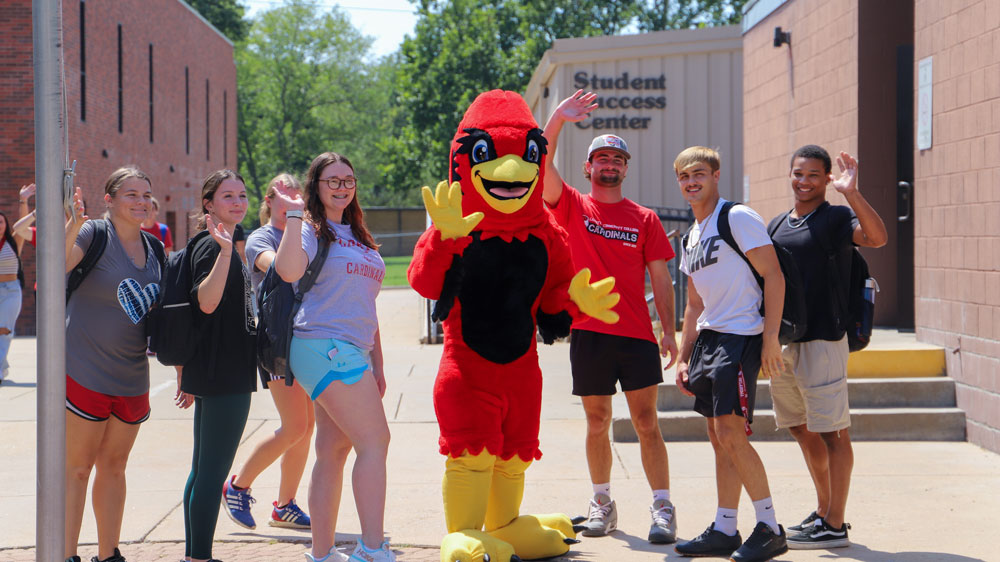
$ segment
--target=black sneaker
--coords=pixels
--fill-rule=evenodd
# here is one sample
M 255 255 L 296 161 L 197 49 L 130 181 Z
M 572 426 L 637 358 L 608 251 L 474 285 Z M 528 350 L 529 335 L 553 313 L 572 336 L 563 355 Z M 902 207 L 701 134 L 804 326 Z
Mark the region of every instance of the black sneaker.
M 112 556 L 106 559 L 101 560 L 96 556 L 92 557 L 91 562 L 126 562 L 126 560 L 121 554 L 118 548 L 115 548 Z
M 695 557 L 727 557 L 741 546 L 742 540 L 738 530 L 735 536 L 730 536 L 720 531 L 714 530 L 714 521 L 701 535 L 688 541 L 678 543 L 675 547 L 675 551 L 682 556 Z
M 802 531 L 808 527 L 810 527 L 815 524 L 816 520 L 820 518 L 815 510 L 810 515 L 805 518 L 802 522 L 796 525 L 788 527 L 787 531 L 794 533 L 797 533 Z
M 816 523 L 796 534 L 789 536 L 787 542 L 789 548 L 793 550 L 806 550 L 845 547 L 849 546 L 848 531 L 850 525 L 845 523 L 838 529 L 831 526 L 819 518 Z
M 65 560 L 65 562 L 82 562 L 81 558 L 79 556 L 75 555 L 71 557 L 70 557 Z
M 733 553 L 731 558 L 731 562 L 765 562 L 788 551 L 785 530 L 779 525 L 780 534 L 775 534 L 768 524 L 763 522 L 758 522 L 753 532 L 746 542 Z

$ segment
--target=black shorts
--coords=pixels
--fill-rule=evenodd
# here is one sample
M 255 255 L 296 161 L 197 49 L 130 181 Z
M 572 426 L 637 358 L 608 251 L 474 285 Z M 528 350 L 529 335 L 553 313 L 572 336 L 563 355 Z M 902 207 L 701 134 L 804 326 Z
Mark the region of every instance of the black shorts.
M 602 395 L 612 395 L 616 393 L 616 382 L 620 382 L 622 391 L 630 391 L 648 387 L 663 382 L 658 345 L 647 340 L 574 329 L 571 334 L 570 355 L 573 383 L 573 394 L 579 396 Z
M 694 410 L 706 417 L 715 417 L 729 414 L 744 415 L 744 404 L 741 398 L 740 385 L 742 378 L 746 410 L 745 415 L 748 422 L 752 422 L 757 378 L 761 363 L 762 335 L 749 336 L 721 333 L 706 329 L 701 331 L 696 341 L 689 364 L 689 378 L 688 387 L 695 396 Z

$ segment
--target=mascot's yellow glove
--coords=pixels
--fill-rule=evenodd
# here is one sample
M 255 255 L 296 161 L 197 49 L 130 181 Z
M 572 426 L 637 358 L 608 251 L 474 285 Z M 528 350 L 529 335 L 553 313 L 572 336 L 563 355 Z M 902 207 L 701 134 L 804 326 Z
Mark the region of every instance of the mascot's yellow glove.
M 615 280 L 612 276 L 590 284 L 591 274 L 590 268 L 583 268 L 571 280 L 569 291 L 570 298 L 580 309 L 585 314 L 609 324 L 616 324 L 619 320 L 619 315 L 611 310 L 620 301 L 620 294 L 611 292 L 615 284 Z
M 422 187 L 422 195 L 426 209 L 438 231 L 440 231 L 442 240 L 457 239 L 468 235 L 484 217 L 483 212 L 475 212 L 466 217 L 462 217 L 462 194 L 459 182 L 452 183 L 449 189 L 445 180 L 437 185 L 436 192 L 432 195 L 430 188 L 426 186 Z

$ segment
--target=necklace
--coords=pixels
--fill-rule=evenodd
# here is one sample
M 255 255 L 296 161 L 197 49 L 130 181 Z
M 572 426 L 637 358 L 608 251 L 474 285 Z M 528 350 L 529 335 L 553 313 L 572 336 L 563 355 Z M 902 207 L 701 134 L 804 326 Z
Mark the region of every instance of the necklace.
M 794 220 L 797 221 L 793 224 L 793 220 L 790 212 L 786 217 L 786 221 L 789 227 L 793 229 L 797 229 L 803 225 L 813 213 L 817 210 L 815 209 L 809 213 L 805 216 Z

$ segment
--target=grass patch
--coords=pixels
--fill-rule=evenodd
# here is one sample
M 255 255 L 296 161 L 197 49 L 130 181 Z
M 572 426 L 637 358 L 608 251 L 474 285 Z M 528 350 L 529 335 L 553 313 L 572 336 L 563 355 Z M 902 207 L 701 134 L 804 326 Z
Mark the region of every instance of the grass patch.
M 389 287 L 408 286 L 406 273 L 413 256 L 393 256 L 393 257 L 383 257 L 386 267 L 386 274 L 383 283 L 383 287 Z

